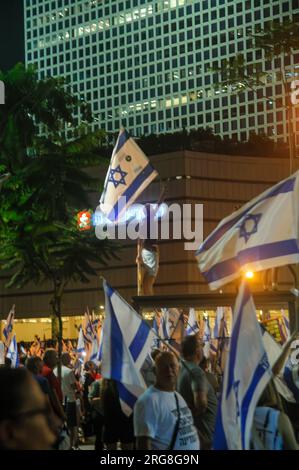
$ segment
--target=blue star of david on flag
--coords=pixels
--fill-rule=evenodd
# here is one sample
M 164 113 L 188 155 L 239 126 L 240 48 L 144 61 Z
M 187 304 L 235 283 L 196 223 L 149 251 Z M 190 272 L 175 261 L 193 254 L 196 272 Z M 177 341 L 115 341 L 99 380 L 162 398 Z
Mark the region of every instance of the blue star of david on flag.
M 246 244 L 249 239 L 249 237 L 258 231 L 258 225 L 260 220 L 262 216 L 262 214 L 247 214 L 246 216 L 238 226 L 240 229 L 239 238 L 244 237 L 245 241 Z
M 111 167 L 110 173 L 108 178 L 108 182 L 112 182 L 113 183 L 115 188 L 116 188 L 121 184 L 126 185 L 125 177 L 126 177 L 128 173 L 122 170 L 119 164 L 115 169 L 112 169 Z M 115 175 L 119 175 L 120 177 L 116 179 L 115 180 Z

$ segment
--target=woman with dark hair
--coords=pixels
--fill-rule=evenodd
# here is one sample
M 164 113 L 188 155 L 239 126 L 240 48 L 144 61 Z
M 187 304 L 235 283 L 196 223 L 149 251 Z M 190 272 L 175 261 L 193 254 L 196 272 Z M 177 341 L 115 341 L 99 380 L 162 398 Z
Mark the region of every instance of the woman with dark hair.
M 50 428 L 49 417 L 49 407 L 47 406 L 46 399 L 39 386 L 28 371 L 24 368 L 18 369 L 8 369 L 3 366 L 0 370 L 0 448 L 8 450 L 50 450 L 57 437 Z

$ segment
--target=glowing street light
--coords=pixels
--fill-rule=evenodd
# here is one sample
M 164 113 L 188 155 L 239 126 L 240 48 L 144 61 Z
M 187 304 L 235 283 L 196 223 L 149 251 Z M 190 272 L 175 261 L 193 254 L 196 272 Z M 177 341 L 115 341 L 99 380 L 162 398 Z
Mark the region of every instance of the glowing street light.
M 255 274 L 251 271 L 247 271 L 245 275 L 246 278 L 249 279 L 253 279 L 254 275 Z

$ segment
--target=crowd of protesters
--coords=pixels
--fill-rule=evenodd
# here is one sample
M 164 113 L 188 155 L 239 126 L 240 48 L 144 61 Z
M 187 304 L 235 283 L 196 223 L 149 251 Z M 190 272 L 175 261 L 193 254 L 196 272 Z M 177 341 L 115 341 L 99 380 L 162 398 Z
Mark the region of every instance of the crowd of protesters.
M 42 343 L 36 339 L 35 345 L 21 344 L 21 359 L 18 368 L 12 369 L 8 360 L 0 369 L 0 447 L 4 449 L 77 449 L 92 436 L 96 436 L 94 443 L 96 451 L 120 449 L 129 450 L 137 449 L 150 450 L 187 450 L 212 449 L 220 387 L 219 379 L 209 369 L 209 361 L 203 356 L 203 346 L 197 335 L 185 337 L 181 345 L 181 359 L 171 352 L 154 350 L 143 372 L 148 388 L 137 400 L 133 414 L 128 418 L 122 411 L 116 382 L 102 377 L 100 365 L 88 360 L 79 369 L 74 344 L 70 341 L 65 341 L 61 358 L 61 380 L 58 371 L 58 353 L 54 343 Z M 252 449 L 298 449 L 292 425 L 271 383 L 263 393 L 255 413 L 252 440 Z

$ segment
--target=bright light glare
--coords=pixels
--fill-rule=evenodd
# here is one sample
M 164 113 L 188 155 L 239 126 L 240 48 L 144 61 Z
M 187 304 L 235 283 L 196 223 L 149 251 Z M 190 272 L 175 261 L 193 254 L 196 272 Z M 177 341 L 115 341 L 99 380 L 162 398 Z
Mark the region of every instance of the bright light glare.
M 253 279 L 254 275 L 255 274 L 251 271 L 247 271 L 245 275 L 246 278 L 249 279 Z

